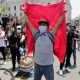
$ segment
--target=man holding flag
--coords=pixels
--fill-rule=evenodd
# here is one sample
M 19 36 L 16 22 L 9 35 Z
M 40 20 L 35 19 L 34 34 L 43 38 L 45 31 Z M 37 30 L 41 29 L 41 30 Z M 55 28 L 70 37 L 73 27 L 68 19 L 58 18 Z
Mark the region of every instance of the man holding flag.
M 46 80 L 54 80 L 54 73 L 53 64 L 54 60 L 53 56 L 54 52 L 54 49 L 56 49 L 56 51 L 59 51 L 55 53 L 57 53 L 61 52 L 62 53 L 58 55 L 58 56 L 62 63 L 63 59 L 61 58 L 64 58 L 66 47 L 64 46 L 67 46 L 63 44 L 64 52 L 63 54 L 61 47 L 59 49 L 58 46 L 59 46 L 58 44 L 57 48 L 55 47 L 54 46 L 54 42 L 58 41 L 56 42 L 58 42 L 59 45 L 61 42 L 59 43 L 60 40 L 61 40 L 64 42 L 66 38 L 63 35 L 63 38 L 60 37 L 60 33 L 62 35 L 63 33 L 61 32 L 64 32 L 65 35 L 66 31 L 67 30 L 63 28 L 65 27 L 65 23 L 64 26 L 61 26 L 64 20 L 64 15 L 63 8 L 64 6 L 60 4 L 64 4 L 62 2 L 54 5 L 45 6 L 34 4 L 27 4 L 23 9 L 25 10 L 23 10 L 25 13 L 26 18 L 26 22 L 27 28 L 26 27 L 27 35 L 28 42 L 29 46 L 28 44 L 28 50 L 30 49 L 31 51 L 30 46 L 32 47 L 33 46 L 29 44 L 32 43 L 30 41 L 31 39 L 33 43 L 33 41 L 31 37 L 30 39 L 31 35 L 32 34 L 34 41 L 34 80 L 41 80 L 43 74 L 45 76 Z M 60 39 L 57 40 L 56 35 L 58 35 L 58 37 L 61 39 L 59 40 Z M 45 8 L 44 12 L 43 10 L 42 12 L 41 8 Z M 51 11 L 47 13 L 46 12 L 46 11 Z M 59 28 L 62 27 L 62 29 Z M 63 30 L 64 29 L 64 30 L 65 31 L 61 31 Z M 30 29 L 31 33 L 29 31 Z M 51 30 L 50 28 L 51 25 Z M 58 34 L 59 31 L 59 35 Z M 63 39 L 64 37 L 64 41 Z M 61 44 L 60 46 L 62 46 Z M 48 16 L 45 16 L 46 15 Z M 54 40 L 55 38 L 55 41 Z M 61 56 L 63 57 L 60 57 Z
M 49 22 L 47 20 L 43 19 L 42 19 L 38 22 L 39 26 L 39 31 L 37 31 L 31 23 L 27 15 L 26 18 L 26 22 L 32 32 L 32 33 L 35 39 L 37 36 L 37 39 L 35 41 L 35 46 L 34 61 L 34 80 L 41 80 L 42 75 L 44 75 L 46 79 L 47 80 L 54 80 L 54 76 L 53 63 L 53 46 L 54 46 L 51 41 L 48 33 L 50 33 L 50 34 L 54 39 L 56 34 L 56 33 L 60 26 L 62 22 L 64 15 L 60 16 L 60 17 L 57 24 L 56 25 L 54 29 L 49 32 L 47 32 L 47 31 L 49 27 Z

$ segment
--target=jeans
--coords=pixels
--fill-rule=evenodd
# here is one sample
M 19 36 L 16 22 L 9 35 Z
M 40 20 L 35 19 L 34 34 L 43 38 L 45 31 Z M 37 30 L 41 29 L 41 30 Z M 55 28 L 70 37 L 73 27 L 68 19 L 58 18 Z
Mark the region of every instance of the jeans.
M 64 65 L 65 61 L 65 58 L 63 62 L 64 63 L 60 63 L 60 70 L 63 70 Z M 66 56 L 65 55 L 65 57 L 66 57 Z
M 47 80 L 54 80 L 54 73 L 53 64 L 51 65 L 44 65 L 46 66 L 39 65 L 35 63 L 34 66 L 34 80 L 41 80 L 42 76 L 43 76 L 43 74 L 46 79 Z
M 76 48 L 74 48 L 73 51 L 73 53 L 74 65 L 76 65 Z

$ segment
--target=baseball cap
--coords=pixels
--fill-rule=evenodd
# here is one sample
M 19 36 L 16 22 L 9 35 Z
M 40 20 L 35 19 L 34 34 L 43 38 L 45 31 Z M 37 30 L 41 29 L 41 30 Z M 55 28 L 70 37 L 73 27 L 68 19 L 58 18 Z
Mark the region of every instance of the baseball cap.
M 48 20 L 44 19 L 45 18 L 41 18 L 38 23 L 40 25 L 42 23 L 44 23 L 48 25 L 49 27 L 49 23 Z

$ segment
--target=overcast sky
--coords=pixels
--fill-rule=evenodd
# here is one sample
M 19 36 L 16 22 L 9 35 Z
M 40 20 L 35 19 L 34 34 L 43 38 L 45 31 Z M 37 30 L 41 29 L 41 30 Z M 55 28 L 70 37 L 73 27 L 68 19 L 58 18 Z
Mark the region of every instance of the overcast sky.
M 80 0 L 70 0 L 72 7 L 72 19 L 79 15 L 80 15 Z

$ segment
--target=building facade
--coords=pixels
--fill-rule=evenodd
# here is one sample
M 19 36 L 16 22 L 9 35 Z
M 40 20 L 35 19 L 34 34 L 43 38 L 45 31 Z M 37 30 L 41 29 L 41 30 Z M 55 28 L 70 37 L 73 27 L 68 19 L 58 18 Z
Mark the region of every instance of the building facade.
M 4 3 L 2 3 L 3 10 L 5 14 L 9 15 L 13 15 L 14 17 L 14 15 L 19 16 L 19 17 L 23 15 L 23 13 L 20 9 L 21 5 L 26 1 L 30 2 L 31 3 L 35 3 L 48 4 L 48 3 L 51 4 L 56 3 L 62 0 L 5 0 Z M 66 19 L 67 23 L 70 23 L 71 21 L 71 12 L 72 10 L 71 5 L 69 0 L 65 0 L 67 5 L 67 12 L 66 17 L 67 15 Z
M 25 0 L 6 0 L 2 3 L 1 3 L 0 7 L 1 5 L 2 14 L 5 15 L 13 15 L 14 16 L 15 15 L 20 17 L 23 13 L 20 9 L 21 6 Z
M 80 15 L 78 16 L 72 20 L 72 23 L 75 27 L 76 25 L 76 28 L 79 32 L 79 36 L 80 34 Z
M 80 28 L 80 14 L 79 16 L 73 19 L 72 21 L 73 25 L 74 25 L 78 28 Z

